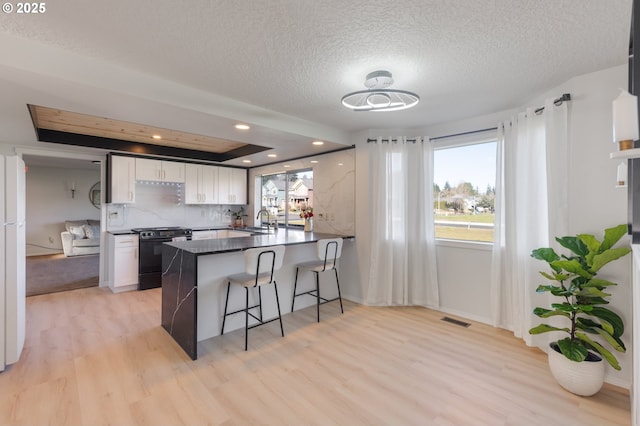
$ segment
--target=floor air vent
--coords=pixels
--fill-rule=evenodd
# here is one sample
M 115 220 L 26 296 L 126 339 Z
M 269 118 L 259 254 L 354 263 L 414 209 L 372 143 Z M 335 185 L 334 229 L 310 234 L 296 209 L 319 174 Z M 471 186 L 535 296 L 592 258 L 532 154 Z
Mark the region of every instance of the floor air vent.
M 466 322 L 455 319 L 448 317 L 444 316 L 446 317 L 441 318 L 441 320 L 449 323 L 464 327 L 468 327 L 472 324 Z

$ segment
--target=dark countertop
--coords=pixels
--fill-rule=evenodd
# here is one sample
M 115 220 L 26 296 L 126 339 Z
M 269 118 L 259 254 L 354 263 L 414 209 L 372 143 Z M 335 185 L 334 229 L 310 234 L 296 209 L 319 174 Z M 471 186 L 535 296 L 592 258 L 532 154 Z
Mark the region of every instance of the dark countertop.
M 353 238 L 353 236 L 348 236 L 332 234 L 312 232 L 304 232 L 303 230 L 287 229 L 279 229 L 273 233 L 234 238 L 214 239 L 172 242 L 163 243 L 170 246 L 181 249 L 187 252 L 198 255 L 202 255 L 241 251 L 251 248 L 279 245 L 292 245 L 299 244 L 314 243 L 321 239 L 332 238 Z
M 130 230 L 120 230 L 116 231 L 109 231 L 107 232 L 113 235 L 131 235 L 136 234 L 136 233 Z

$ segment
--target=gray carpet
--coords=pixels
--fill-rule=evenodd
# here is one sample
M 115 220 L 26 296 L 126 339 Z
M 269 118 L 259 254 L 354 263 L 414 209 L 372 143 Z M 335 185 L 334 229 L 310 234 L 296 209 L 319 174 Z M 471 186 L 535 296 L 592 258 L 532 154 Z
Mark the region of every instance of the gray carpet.
M 99 255 L 92 255 L 69 257 L 65 257 L 64 254 L 53 254 L 55 255 L 30 256 L 26 258 L 26 295 L 30 296 L 70 290 L 94 286 L 98 286 L 99 282 Z

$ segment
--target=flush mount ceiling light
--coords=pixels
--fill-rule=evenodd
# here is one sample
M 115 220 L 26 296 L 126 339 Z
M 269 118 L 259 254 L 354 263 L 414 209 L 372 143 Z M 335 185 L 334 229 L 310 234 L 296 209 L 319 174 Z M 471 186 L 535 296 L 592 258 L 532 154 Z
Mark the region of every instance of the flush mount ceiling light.
M 355 111 L 395 111 L 410 108 L 418 104 L 420 97 L 416 94 L 408 91 L 392 89 L 387 88 L 392 85 L 394 81 L 392 75 L 389 71 L 375 71 L 366 75 L 365 85 L 369 90 L 358 91 L 347 94 L 342 99 L 342 105 Z

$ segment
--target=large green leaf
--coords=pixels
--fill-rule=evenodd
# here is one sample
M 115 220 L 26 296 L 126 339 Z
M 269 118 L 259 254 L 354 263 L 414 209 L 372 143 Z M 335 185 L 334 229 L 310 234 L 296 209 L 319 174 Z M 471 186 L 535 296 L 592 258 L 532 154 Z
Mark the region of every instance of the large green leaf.
M 546 324 L 541 324 L 535 327 L 534 327 L 529 330 L 529 333 L 533 335 L 538 334 L 540 334 L 552 331 L 563 331 L 568 333 L 571 331 L 567 328 L 559 328 L 550 326 Z
M 546 272 L 542 271 L 539 273 L 544 277 L 552 281 L 557 281 L 561 282 L 566 280 L 571 277 L 571 275 L 558 273 L 556 272 L 552 275 Z
M 550 305 L 552 306 L 551 307 L 557 310 L 570 313 L 575 311 L 576 307 L 573 305 L 566 303 L 554 303 Z
M 613 368 L 617 370 L 622 370 L 617 360 L 614 355 L 600 344 L 592 340 L 587 336 L 581 333 L 576 333 L 576 337 L 598 352 Z
M 559 256 L 552 248 L 539 248 L 531 251 L 531 257 L 540 260 L 550 263 L 561 258 Z
M 604 320 L 600 319 L 600 324 L 590 319 L 580 317 L 576 319 L 576 327 L 592 334 L 597 334 L 596 328 L 601 328 L 612 336 L 614 333 L 614 329 L 611 324 Z
M 594 329 L 599 327 L 599 324 L 596 323 L 592 321 L 588 322 L 584 322 L 580 321 L 581 319 L 582 318 L 578 318 L 576 322 L 576 328 L 577 330 L 581 330 L 591 334 L 597 334 L 596 330 Z
M 588 309 L 583 309 L 583 312 L 590 312 L 591 307 L 596 305 L 609 304 L 609 301 L 600 297 L 593 297 L 589 298 L 579 297 L 576 302 L 576 303 L 582 305 L 580 306 L 588 307 Z
M 610 286 L 616 286 L 619 284 L 610 281 L 599 278 L 594 277 L 586 283 L 582 285 L 583 288 L 588 287 L 593 287 L 602 288 Z
M 581 290 L 578 294 L 579 296 L 586 297 L 599 297 L 603 298 L 611 296 L 611 294 L 603 292 L 599 289 L 595 287 L 588 287 Z
M 609 249 L 615 245 L 627 232 L 628 228 L 626 224 L 622 224 L 611 228 L 605 229 L 604 234 L 604 238 L 601 245 L 600 250 L 602 252 Z
M 556 237 L 556 241 L 562 246 L 568 249 L 577 255 L 583 257 L 587 255 L 589 251 L 587 246 L 578 238 L 573 236 L 567 236 L 560 238 Z
M 580 234 L 577 236 L 588 248 L 588 253 L 585 257 L 586 265 L 591 266 L 593 258 L 599 251 L 600 247 L 600 242 L 593 235 L 587 234 Z
M 622 344 L 621 340 L 615 338 L 610 334 L 604 330 L 600 328 L 595 328 L 595 331 L 602 337 L 617 351 L 621 352 L 625 352 L 626 350 L 623 343 Z
M 540 285 L 536 290 L 536 292 L 540 293 L 549 292 L 553 295 L 556 296 L 572 296 L 573 292 L 559 286 L 544 285 Z
M 611 334 L 616 337 L 620 337 L 624 332 L 624 323 L 622 319 L 619 315 L 612 311 L 606 308 L 597 306 L 599 307 L 593 307 L 588 314 L 596 317 L 607 322 L 613 326 L 614 332 Z
M 557 341 L 557 343 L 562 354 L 569 359 L 577 362 L 581 362 L 585 360 L 588 354 L 587 348 L 583 344 L 580 340 L 573 340 L 569 338 L 566 338 L 561 340 Z
M 568 272 L 579 275 L 586 278 L 592 278 L 593 274 L 583 268 L 579 261 L 574 259 L 572 260 L 557 260 L 550 263 L 550 266 L 562 269 Z
M 539 307 L 538 307 L 533 310 L 533 312 L 537 317 L 546 318 L 553 316 L 564 316 L 568 318 L 570 318 L 570 314 L 569 313 L 557 310 L 551 310 Z
M 624 256 L 629 253 L 631 249 L 627 247 L 620 247 L 607 250 L 595 256 L 594 256 L 592 265 L 591 266 L 591 271 L 596 272 L 600 269 L 605 265 L 612 261 L 620 258 Z

